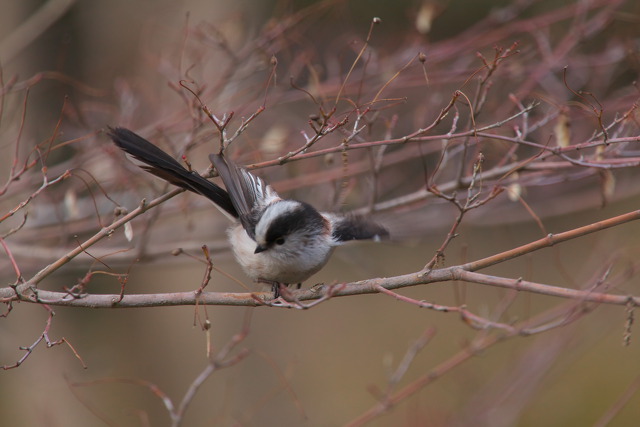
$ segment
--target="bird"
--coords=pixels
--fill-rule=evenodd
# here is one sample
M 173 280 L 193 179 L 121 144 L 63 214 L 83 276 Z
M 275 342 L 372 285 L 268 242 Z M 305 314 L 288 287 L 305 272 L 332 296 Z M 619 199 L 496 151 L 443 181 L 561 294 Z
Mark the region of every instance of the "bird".
M 209 155 L 209 159 L 223 182 L 225 189 L 183 166 L 171 156 L 135 132 L 123 127 L 108 127 L 107 134 L 116 146 L 126 153 L 131 160 L 146 171 L 176 186 L 201 195 L 208 199 L 234 223 L 226 231 L 235 258 L 245 272 L 253 281 L 271 286 L 274 298 L 280 297 L 280 286 L 297 285 L 299 290 L 302 283 L 324 267 L 336 247 L 353 240 L 380 240 L 390 237 L 387 228 L 363 216 L 349 214 L 321 212 L 304 201 L 283 198 L 262 179 L 228 159 L 222 152 Z

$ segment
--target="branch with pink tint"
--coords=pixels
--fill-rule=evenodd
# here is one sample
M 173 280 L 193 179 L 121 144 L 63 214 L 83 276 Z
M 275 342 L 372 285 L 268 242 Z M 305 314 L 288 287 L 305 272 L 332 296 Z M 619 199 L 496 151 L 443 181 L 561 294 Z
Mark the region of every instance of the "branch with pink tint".
M 432 303 L 424 300 L 417 300 L 397 293 L 378 285 L 376 288 L 379 292 L 392 297 L 400 301 L 418 306 L 418 307 L 445 313 L 459 313 L 463 322 L 475 329 L 481 330 L 484 329 L 501 329 L 512 333 L 516 331 L 513 326 L 508 324 L 493 321 L 473 313 L 464 306 L 449 306 Z
M 241 362 L 250 354 L 248 349 L 242 349 L 232 354 L 235 350 L 248 336 L 251 316 L 247 314 L 241 331 L 233 336 L 215 355 L 209 357 L 209 362 L 201 372 L 196 376 L 188 387 L 184 395 L 178 404 L 156 384 L 148 380 L 133 378 L 107 378 L 85 382 L 69 382 L 72 391 L 85 407 L 105 422 L 109 420 L 108 416 L 100 411 L 85 399 L 77 390 L 81 387 L 94 387 L 101 384 L 111 384 L 115 383 L 136 385 L 147 389 L 161 401 L 168 413 L 171 420 L 171 426 L 176 427 L 182 425 L 188 409 L 200 388 L 212 374 L 222 369 L 233 367 Z
M 558 328 L 563 327 L 580 319 L 595 307 L 585 307 L 582 301 L 568 301 L 548 309 L 529 319 L 514 323 L 509 325 L 496 323 L 490 320 L 476 317 L 483 326 L 473 339 L 459 352 L 432 368 L 426 373 L 396 392 L 393 387 L 396 383 L 393 376 L 389 382 L 388 393 L 376 396 L 378 401 L 374 406 L 346 424 L 350 427 L 356 427 L 364 425 L 384 414 L 389 412 L 396 406 L 407 400 L 413 395 L 421 391 L 475 356 L 485 354 L 488 349 L 518 336 L 526 336 L 546 332 Z M 417 353 L 414 348 L 418 344 L 414 344 L 408 351 L 401 366 L 412 363 Z M 413 300 L 393 293 L 393 296 L 403 301 L 415 304 Z M 513 302 L 513 298 L 505 298 L 504 310 Z M 594 286 L 602 286 L 597 281 Z M 421 342 L 425 337 L 421 337 L 417 342 Z M 498 333 L 489 333 L 496 329 Z M 497 318 L 503 314 L 499 312 Z
M 295 291 L 294 295 L 297 301 L 302 301 L 375 293 L 379 292 L 378 286 L 391 290 L 420 285 L 456 280 L 569 299 L 625 306 L 630 303 L 640 306 L 640 296 L 612 294 L 571 289 L 518 279 L 504 278 L 475 272 L 477 271 L 546 248 L 593 233 L 640 219 L 640 210 L 624 214 L 582 227 L 556 234 L 550 234 L 544 238 L 529 243 L 488 257 L 456 266 L 437 269 L 425 269 L 418 272 L 387 278 L 371 279 L 339 285 L 339 290 L 333 286 L 320 284 L 310 289 Z M 35 285 L 71 259 L 72 255 L 67 255 L 44 269 L 30 279 L 14 288 L 0 288 L 0 297 L 5 301 L 16 300 L 54 305 L 99 308 L 123 308 L 203 304 L 214 305 L 259 306 L 265 304 L 257 302 L 256 297 L 261 298 L 265 302 L 269 300 L 269 293 L 186 292 L 163 294 L 127 294 L 123 296 L 89 294 L 81 298 L 70 298 L 67 293 L 37 289 Z M 87 248 L 125 223 L 130 217 L 126 216 L 83 243 L 83 247 Z M 128 215 L 140 215 L 143 208 L 138 208 Z M 152 201 L 148 206 L 158 203 L 163 198 Z M 176 194 L 168 193 L 165 197 L 171 197 Z M 84 251 L 80 248 L 71 253 Z
M 53 341 L 50 339 L 49 334 L 54 314 L 55 314 L 53 310 L 45 304 L 41 306 L 48 311 L 48 315 L 45 327 L 42 333 L 34 343 L 26 347 L 20 347 L 20 350 L 25 351 L 24 355 L 13 364 L 0 366 L 0 368 L 4 370 L 14 369 L 22 365 L 40 343 L 44 341 L 47 348 L 49 348 L 63 344 L 66 344 L 81 364 L 83 368 L 87 368 L 82 358 L 68 340 L 63 337 L 57 340 Z

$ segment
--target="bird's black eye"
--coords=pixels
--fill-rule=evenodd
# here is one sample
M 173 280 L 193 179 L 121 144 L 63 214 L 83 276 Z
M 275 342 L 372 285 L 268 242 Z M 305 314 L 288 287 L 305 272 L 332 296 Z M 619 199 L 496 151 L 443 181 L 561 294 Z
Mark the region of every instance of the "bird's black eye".
M 282 245 L 286 242 L 285 241 L 284 237 L 279 237 L 273 241 L 278 245 Z

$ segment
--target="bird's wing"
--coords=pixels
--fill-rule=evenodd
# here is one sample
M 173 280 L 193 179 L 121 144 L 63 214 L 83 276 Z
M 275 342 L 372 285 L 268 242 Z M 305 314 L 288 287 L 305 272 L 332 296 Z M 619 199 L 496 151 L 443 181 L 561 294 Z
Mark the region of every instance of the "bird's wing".
M 255 226 L 259 218 L 258 214 L 262 211 L 263 207 L 280 198 L 275 191 L 260 178 L 252 174 L 245 169 L 240 167 L 220 154 L 211 154 L 209 158 L 216 169 L 230 195 L 231 201 L 239 215 L 240 220 L 247 233 L 253 238 L 255 238 Z

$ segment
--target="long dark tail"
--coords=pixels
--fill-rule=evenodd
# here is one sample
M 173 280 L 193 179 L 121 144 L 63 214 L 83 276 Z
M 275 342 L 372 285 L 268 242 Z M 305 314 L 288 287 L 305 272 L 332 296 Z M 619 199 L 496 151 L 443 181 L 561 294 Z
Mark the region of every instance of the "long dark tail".
M 232 203 L 228 192 L 212 182 L 207 180 L 196 173 L 189 171 L 169 155 L 153 144 L 135 133 L 125 128 L 118 127 L 114 128 L 109 127 L 107 134 L 117 146 L 137 160 L 136 164 L 148 172 L 167 181 L 172 184 L 202 195 L 206 197 L 227 214 L 234 218 L 238 218 L 238 214 Z

